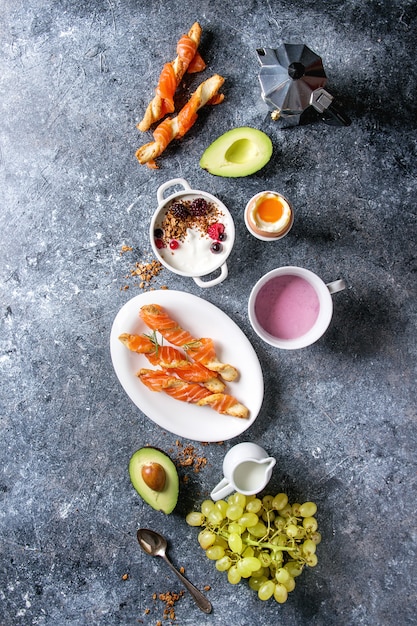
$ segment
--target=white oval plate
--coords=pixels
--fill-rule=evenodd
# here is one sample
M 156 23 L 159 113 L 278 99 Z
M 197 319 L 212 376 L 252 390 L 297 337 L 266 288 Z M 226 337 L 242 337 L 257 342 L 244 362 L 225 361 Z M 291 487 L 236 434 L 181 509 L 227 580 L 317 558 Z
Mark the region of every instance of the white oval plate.
M 182 291 L 159 290 L 143 293 L 133 298 L 124 305 L 116 316 L 111 329 L 110 344 L 111 357 L 116 374 L 122 386 L 135 405 L 160 427 L 179 436 L 196 441 L 213 442 L 228 440 L 239 435 L 250 427 L 257 417 L 263 401 L 264 385 L 261 367 L 257 356 L 250 342 L 237 325 L 223 312 L 214 305 L 194 295 Z M 227 384 L 225 392 L 230 393 L 249 409 L 249 418 L 243 419 L 220 414 L 209 407 L 201 407 L 174 399 L 162 392 L 151 392 L 135 375 L 142 367 L 153 368 L 145 356 L 131 352 L 117 338 L 124 332 L 135 334 L 150 333 L 149 329 L 139 317 L 139 310 L 144 304 L 155 304 L 163 306 L 174 320 L 196 337 L 211 337 L 214 341 L 219 359 L 236 367 L 240 374 L 238 380 Z

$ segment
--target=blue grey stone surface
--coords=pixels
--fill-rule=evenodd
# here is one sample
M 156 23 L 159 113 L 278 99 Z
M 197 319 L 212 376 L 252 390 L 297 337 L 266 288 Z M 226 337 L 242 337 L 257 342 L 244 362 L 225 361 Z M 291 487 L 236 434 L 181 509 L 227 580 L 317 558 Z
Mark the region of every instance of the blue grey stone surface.
M 187 4 L 136 1 L 2 0 L 0 11 L 0 79 L 1 101 L 0 162 L 1 213 L 0 456 L 0 622 L 2 626 L 115 625 L 173 623 L 183 626 L 349 625 L 360 626 L 416 624 L 416 269 L 416 3 L 411 1 L 208 1 Z M 236 236 L 225 283 L 203 291 L 190 279 L 163 271 L 152 284 L 192 293 L 216 305 L 241 327 L 258 355 L 264 375 L 265 397 L 259 416 L 249 430 L 233 440 L 205 445 L 164 431 L 145 416 L 125 394 L 113 370 L 109 348 L 110 329 L 117 312 L 132 297 L 144 291 L 131 273 L 136 263 L 152 257 L 147 234 L 159 184 L 178 176 L 223 200 L 235 218 Z M 186 526 L 185 515 L 203 501 L 220 478 L 223 456 L 234 443 L 255 440 L 278 460 L 267 492 L 286 491 L 292 501 L 315 500 L 323 539 L 318 549 L 319 565 L 303 573 L 285 605 L 270 601 L 262 603 L 244 581 L 232 588 L 198 547 L 196 530 Z M 252 285 L 268 270 L 287 264 L 305 266 L 328 282 L 342 276 L 349 288 L 334 296 L 334 316 L 325 337 L 311 347 L 291 353 L 264 345 L 250 327 L 246 308 Z M 223 104 L 203 110 L 188 135 L 170 145 L 154 171 L 138 164 L 134 151 L 152 137 L 135 129 L 153 92 L 162 64 L 174 58 L 177 39 L 197 19 L 203 28 L 201 51 L 208 64 L 204 73 L 187 78 L 185 94 L 214 72 L 225 76 Z M 328 79 L 327 89 L 341 100 L 353 124 L 338 129 L 318 121 L 291 128 L 272 121 L 260 98 L 256 49 L 285 42 L 305 43 L 322 56 Z M 275 154 L 267 166 L 249 178 L 215 178 L 198 167 L 202 151 L 223 132 L 242 125 L 263 129 L 272 139 Z M 166 516 L 145 504 L 131 486 L 126 466 L 133 451 L 148 443 L 167 451 L 177 464 L 181 480 L 180 499 L 173 514 Z M 201 614 L 188 592 L 175 604 L 176 619 L 163 620 L 164 605 L 154 594 L 183 589 L 163 562 L 142 554 L 135 538 L 138 526 L 152 527 L 168 536 L 170 557 L 200 589 L 207 585 L 213 614 Z M 289 236 L 278 242 L 264 244 L 246 231 L 242 210 L 250 197 L 263 189 L 279 190 L 293 202 L 296 220 Z M 180 464 L 180 451 L 188 444 L 208 462 L 198 473 Z

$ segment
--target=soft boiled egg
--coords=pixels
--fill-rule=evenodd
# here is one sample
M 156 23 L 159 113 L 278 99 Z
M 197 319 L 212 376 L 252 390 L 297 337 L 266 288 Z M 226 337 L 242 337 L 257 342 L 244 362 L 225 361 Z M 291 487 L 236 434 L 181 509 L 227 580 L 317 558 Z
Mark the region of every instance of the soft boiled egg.
M 245 210 L 245 221 L 248 228 L 257 238 L 274 239 L 280 238 L 287 234 L 291 227 L 293 222 L 293 211 L 291 206 L 287 199 L 277 192 L 266 191 L 258 193 L 248 203 Z

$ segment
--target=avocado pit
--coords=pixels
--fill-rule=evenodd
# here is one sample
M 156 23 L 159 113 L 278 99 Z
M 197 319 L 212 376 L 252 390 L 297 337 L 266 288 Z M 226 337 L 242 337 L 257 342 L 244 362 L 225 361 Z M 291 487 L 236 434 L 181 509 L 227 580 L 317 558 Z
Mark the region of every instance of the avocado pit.
M 143 465 L 141 470 L 141 474 L 144 481 L 146 485 L 155 491 L 159 492 L 163 491 L 166 481 L 166 474 L 164 468 L 158 463 L 154 462 L 150 462 Z

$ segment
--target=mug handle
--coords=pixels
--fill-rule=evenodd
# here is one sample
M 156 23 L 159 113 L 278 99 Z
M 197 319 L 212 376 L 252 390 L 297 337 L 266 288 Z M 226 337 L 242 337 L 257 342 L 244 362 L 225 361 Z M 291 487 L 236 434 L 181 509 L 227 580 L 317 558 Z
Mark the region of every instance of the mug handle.
M 193 277 L 193 279 L 198 286 L 204 288 L 210 287 L 216 285 L 225 280 L 228 275 L 227 263 L 225 261 L 220 268 L 220 275 L 213 279 L 208 281 L 204 281 L 199 278 L 201 277 Z
M 327 287 L 331 295 L 332 294 L 333 294 L 343 290 L 347 288 L 346 282 L 342 279 L 340 279 L 326 284 Z
M 229 495 L 233 492 L 234 488 L 229 481 L 224 477 L 212 491 L 210 495 L 213 501 L 217 501 Z
M 182 178 L 178 178 L 167 181 L 160 186 L 157 191 L 157 200 L 160 205 L 164 200 L 164 192 L 169 188 L 176 185 L 182 186 L 186 191 L 191 190 L 190 186 L 186 180 Z

